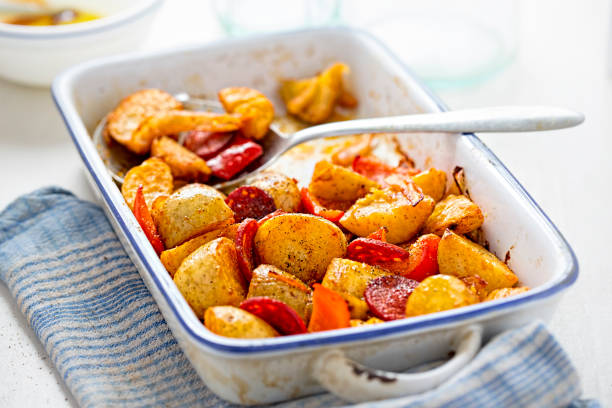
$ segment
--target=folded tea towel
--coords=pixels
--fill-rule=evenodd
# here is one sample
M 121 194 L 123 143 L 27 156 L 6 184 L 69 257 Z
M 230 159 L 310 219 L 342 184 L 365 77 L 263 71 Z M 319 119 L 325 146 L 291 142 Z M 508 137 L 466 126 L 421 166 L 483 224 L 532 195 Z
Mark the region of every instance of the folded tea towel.
M 81 201 L 65 190 L 51 187 L 41 189 L 16 200 L 0 214 L 0 279 L 7 285 L 24 315 L 45 348 L 57 370 L 80 405 L 86 407 L 131 406 L 222 407 L 230 405 L 217 397 L 204 385 L 178 346 L 155 303 L 100 208 L 92 203 Z M 596 401 L 577 401 L 580 394 L 579 378 L 567 355 L 542 324 L 535 324 L 504 333 L 488 343 L 471 363 L 456 377 L 436 390 L 418 396 L 366 404 L 362 406 L 407 407 L 497 407 L 598 406 Z M 284 407 L 327 407 L 345 404 L 328 393 L 280 404 Z

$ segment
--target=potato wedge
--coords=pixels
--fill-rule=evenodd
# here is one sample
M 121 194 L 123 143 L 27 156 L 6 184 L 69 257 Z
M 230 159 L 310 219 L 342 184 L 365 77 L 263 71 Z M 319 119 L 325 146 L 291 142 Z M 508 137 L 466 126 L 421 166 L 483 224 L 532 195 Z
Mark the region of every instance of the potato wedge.
M 445 172 L 434 168 L 429 169 L 419 173 L 412 177 L 412 179 L 416 185 L 420 187 L 423 193 L 433 198 L 436 203 L 443 198 L 445 191 L 447 178 Z
M 137 154 L 145 154 L 149 152 L 153 140 L 159 137 L 166 135 L 176 134 L 184 131 L 197 130 L 212 132 L 229 132 L 237 130 L 243 125 L 243 119 L 240 115 L 220 114 L 209 112 L 177 110 L 171 110 L 169 111 L 159 112 L 145 118 L 133 132 L 130 140 L 124 144 L 128 149 Z
M 209 242 L 195 251 L 184 260 L 175 274 L 173 279 L 179 290 L 195 313 L 199 318 L 203 318 L 206 309 L 213 306 L 226 305 L 238 306 L 245 298 L 247 291 L 246 284 L 238 267 L 236 251 L 234 243 L 228 239 L 222 237 Z
M 133 209 L 134 198 L 140 185 L 143 185 L 143 192 L 145 200 L 149 209 L 153 208 L 153 203 L 157 197 L 171 194 L 173 190 L 173 179 L 171 170 L 167 164 L 158 158 L 149 158 L 141 164 L 130 169 L 126 174 L 124 178 L 124 182 L 121 187 L 121 191 L 124 198 L 130 209 Z
M 453 275 L 460 278 L 477 275 L 486 282 L 485 292 L 488 296 L 495 289 L 511 287 L 518 281 L 518 277 L 500 260 L 494 255 L 479 245 L 447 229 L 439 243 L 437 256 L 440 274 Z
M 171 95 L 159 89 L 146 89 L 134 93 L 124 98 L 112 112 L 106 118 L 107 123 L 105 129 L 105 133 L 118 142 L 126 146 L 130 144 L 132 140 L 132 134 L 144 120 L 148 117 L 158 113 L 174 110 L 180 110 L 183 108 L 182 104 Z
M 367 194 L 371 188 L 379 187 L 377 183 L 360 174 L 353 171 L 331 163 L 325 160 L 316 163 L 309 187 L 310 192 L 319 198 L 331 201 L 338 201 L 353 202 Z
M 241 87 L 232 87 L 222 89 L 218 94 L 219 99 L 227 112 L 239 114 L 245 118 L 241 132 L 245 137 L 257 140 L 262 139 L 267 133 L 270 125 L 274 117 L 274 106 L 266 96 L 260 92 L 251 88 Z
M 214 333 L 225 337 L 242 338 L 267 338 L 280 336 L 278 332 L 262 319 L 248 312 L 237 307 L 229 306 L 215 306 L 207 309 L 204 316 L 204 323 L 207 328 Z
M 300 209 L 301 199 L 300 192 L 296 180 L 277 172 L 271 171 L 264 171 L 253 178 L 248 184 L 260 188 L 269 194 L 272 198 L 277 208 L 287 212 L 296 212 Z
M 178 179 L 197 182 L 205 182 L 209 177 L 212 172 L 203 159 L 179 144 L 174 140 L 166 136 L 153 140 L 151 147 L 151 156 L 160 158 L 170 167 L 173 176 Z
M 314 124 L 323 122 L 329 118 L 333 112 L 335 106 L 342 91 L 342 77 L 344 73 L 350 71 L 347 65 L 340 63 L 335 63 L 315 77 L 299 80 L 285 80 L 281 85 L 281 96 L 285 102 L 288 112 L 306 122 Z
M 477 303 L 479 302 L 478 296 L 471 291 L 461 280 L 453 276 L 445 275 L 434 275 L 425 279 L 417 286 L 409 297 L 406 306 L 406 317 L 416 316 L 448 310 Z
M 340 224 L 348 230 L 358 236 L 364 237 L 384 226 L 388 229 L 387 240 L 391 243 L 401 243 L 409 240 L 417 233 L 433 210 L 434 202 L 431 197 L 426 196 L 415 205 L 402 194 L 401 187 L 393 185 L 385 189 L 374 189 L 364 197 L 356 201 L 354 205 L 349 208 L 340 220 Z
M 199 184 L 190 184 L 176 191 L 165 200 L 154 218 L 159 232 L 166 248 L 172 248 L 200 234 L 227 226 L 233 223 L 233 212 L 225 202 L 223 194 L 210 186 Z
M 350 323 L 351 327 L 356 327 L 375 324 L 384 323 L 384 321 L 376 317 L 372 317 L 366 320 L 357 319 L 351 318 Z
M 260 226 L 255 236 L 254 246 L 261 263 L 273 265 L 296 276 L 307 284 L 320 281 L 332 259 L 344 256 L 347 245 L 345 235 L 336 225 L 322 218 L 306 214 L 283 214 L 268 220 Z
M 506 288 L 496 289 L 490 292 L 488 296 L 483 301 L 488 301 L 500 299 L 524 293 L 531 289 L 528 287 L 515 287 L 511 288 Z
M 271 265 L 265 265 L 261 264 L 253 272 L 247 296 L 247 298 L 262 296 L 269 297 L 283 302 L 295 310 L 307 325 L 312 311 L 312 289 L 293 275 L 283 271 Z
M 214 230 L 195 237 L 176 247 L 163 251 L 160 256 L 160 260 L 172 278 L 179 268 L 184 259 L 196 250 L 205 244 L 223 235 L 225 228 Z
M 484 221 L 484 217 L 480 209 L 476 204 L 466 197 L 462 195 L 450 195 L 438 203 L 427 220 L 423 229 L 423 233 L 434 233 L 441 237 L 445 230 L 449 229 L 459 234 L 466 234 L 480 227 Z
M 352 318 L 361 319 L 367 318 L 368 307 L 364 299 L 364 292 L 370 280 L 382 276 L 392 275 L 390 273 L 380 268 L 363 263 L 341 258 L 334 258 L 330 263 L 323 279 L 322 285 L 339 293 L 347 300 Z
M 234 224 L 229 225 L 224 228 L 222 233 L 221 236 L 225 237 L 235 242 L 239 225 L 238 223 L 234 223 Z

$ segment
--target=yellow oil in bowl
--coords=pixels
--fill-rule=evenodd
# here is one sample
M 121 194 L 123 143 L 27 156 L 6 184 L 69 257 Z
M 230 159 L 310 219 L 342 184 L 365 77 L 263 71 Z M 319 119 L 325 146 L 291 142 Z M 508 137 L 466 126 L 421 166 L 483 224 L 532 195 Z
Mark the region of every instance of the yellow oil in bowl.
M 98 14 L 74 9 L 63 9 L 47 13 L 42 13 L 17 15 L 6 19 L 2 22 L 10 24 L 33 26 L 48 26 L 72 24 L 90 21 L 101 18 L 102 16 Z

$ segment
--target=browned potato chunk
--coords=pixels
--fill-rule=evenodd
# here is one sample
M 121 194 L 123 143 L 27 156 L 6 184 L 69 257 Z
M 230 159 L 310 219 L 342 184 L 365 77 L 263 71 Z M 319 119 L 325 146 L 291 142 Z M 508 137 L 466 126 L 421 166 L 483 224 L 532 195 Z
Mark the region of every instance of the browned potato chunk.
M 436 205 L 432 213 L 428 218 L 423 229 L 423 233 L 434 233 L 441 237 L 445 230 L 449 229 L 460 234 L 466 234 L 480 227 L 484 221 L 484 217 L 479 207 L 469 199 L 462 195 L 456 196 L 450 195 Z
M 414 290 L 408 299 L 406 306 L 406 316 L 408 317 L 421 315 L 448 310 L 477 303 L 479 302 L 478 296 L 471 291 L 463 282 L 454 276 L 444 275 L 433 275 L 422 281 Z
M 433 168 L 427 170 L 417 174 L 412 178 L 416 185 L 420 187 L 423 193 L 433 198 L 435 202 L 440 201 L 444 195 L 446 186 L 446 174 L 444 171 Z
M 460 277 L 458 278 L 477 275 L 486 282 L 485 292 L 488 294 L 495 289 L 511 287 L 518 281 L 518 277 L 501 261 L 494 255 L 479 245 L 471 241 L 466 238 L 447 230 L 440 241 L 438 247 L 438 261 L 440 273 Z
M 228 239 L 222 237 L 209 242 L 195 251 L 184 260 L 175 274 L 173 279 L 179 290 L 198 317 L 202 318 L 206 309 L 212 306 L 225 305 L 231 305 L 238 306 L 245 298 L 247 290 L 241 273 L 238 267 L 236 251 L 234 243 Z
M 308 284 L 321 280 L 329 264 L 333 258 L 345 256 L 347 244 L 345 235 L 335 224 L 322 218 L 306 214 L 283 214 L 268 220 L 260 226 L 255 236 L 254 247 L 261 263 L 273 265 L 296 276 Z
M 131 143 L 133 133 L 146 118 L 155 114 L 172 110 L 181 110 L 183 105 L 171 95 L 159 89 L 146 89 L 134 93 L 124 98 L 112 112 L 107 117 L 107 124 L 105 128 L 105 132 L 118 142 L 127 146 Z
M 262 319 L 242 309 L 231 306 L 215 306 L 207 309 L 204 316 L 204 323 L 207 328 L 214 333 L 222 336 L 236 338 L 267 338 L 280 336 L 278 332 Z
M 315 166 L 312 178 L 309 187 L 310 192 L 319 198 L 331 201 L 344 201 L 353 202 L 367 194 L 370 189 L 378 187 L 377 183 L 351 170 L 339 166 L 324 160 L 318 162 Z
M 340 221 L 341 225 L 351 232 L 363 238 L 383 226 L 387 228 L 387 240 L 391 243 L 398 243 L 407 241 L 413 237 L 421 228 L 426 219 L 430 215 L 434 205 L 433 198 L 426 196 L 415 205 L 405 197 L 399 186 L 391 186 L 382 190 L 376 188 L 364 197 L 356 201 L 354 205 L 348 209 Z
M 219 98 L 225 109 L 229 113 L 236 113 L 242 115 L 245 119 L 241 131 L 245 137 L 257 140 L 261 139 L 267 134 L 269 126 L 274 118 L 274 109 L 273 105 L 267 97 L 260 92 L 250 88 L 242 87 L 223 88 L 218 94 Z
M 333 112 L 335 106 L 342 91 L 342 75 L 350 70 L 345 64 L 339 63 L 335 63 L 316 77 L 299 80 L 287 80 L 282 82 L 281 89 L 281 95 L 286 104 L 287 110 L 290 114 L 294 115 L 306 122 L 314 124 L 323 122 L 329 118 Z
M 168 165 L 160 159 L 155 158 L 151 158 L 144 161 L 141 165 L 131 168 L 126 174 L 121 189 L 122 194 L 128 206 L 132 209 L 137 190 L 142 184 L 144 197 L 148 207 L 151 209 L 156 198 L 160 196 L 171 194 L 173 189 L 173 179 L 171 171 Z
M 277 208 L 287 212 L 296 212 L 300 209 L 301 200 L 300 191 L 295 180 L 277 172 L 271 171 L 264 171 L 249 181 L 249 185 L 257 187 L 268 193 L 272 198 Z
M 221 236 L 225 229 L 221 228 L 216 230 L 211 231 L 195 237 L 182 244 L 171 249 L 167 249 L 161 253 L 160 258 L 161 262 L 172 277 L 179 268 L 184 259 L 203 245 Z
M 283 302 L 295 310 L 307 325 L 310 318 L 312 307 L 312 290 L 305 284 L 293 275 L 285 272 L 271 265 L 259 265 L 253 272 L 247 296 L 247 298 L 262 296 L 269 297 Z
M 364 321 L 364 320 L 359 319 L 351 319 L 350 322 L 350 326 L 352 327 L 356 327 L 375 324 L 382 323 L 384 323 L 384 321 L 380 319 L 375 317 L 372 317 Z
M 341 258 L 336 258 L 331 261 L 328 267 L 322 282 L 323 286 L 333 290 L 341 294 L 347 301 L 352 318 L 361 319 L 367 318 L 368 307 L 364 299 L 364 293 L 368 283 L 371 279 L 392 274 L 380 268 L 363 263 Z
M 500 299 L 524 293 L 531 289 L 527 287 L 517 287 L 515 288 L 507 288 L 495 289 L 483 300 L 488 301 Z
M 155 219 L 157 227 L 166 248 L 171 248 L 184 242 L 191 238 L 209 231 L 221 228 L 233 223 L 233 212 L 225 203 L 223 194 L 212 187 L 200 184 L 190 184 L 176 191 L 166 199 L 156 213 Z
M 211 172 L 205 161 L 194 153 L 179 144 L 174 140 L 166 136 L 154 140 L 151 146 L 151 156 L 159 158 L 168 164 L 174 177 L 180 179 L 189 181 L 202 182 L 208 180 Z
M 243 126 L 243 118 L 237 115 L 225 114 L 219 114 L 210 112 L 175 110 L 156 113 L 147 117 L 139 123 L 138 127 L 133 131 L 131 139 L 125 145 L 128 149 L 137 154 L 145 154 L 149 152 L 152 142 L 157 138 L 166 135 L 177 134 L 184 131 L 197 130 L 212 132 L 229 132 L 237 130 Z
M 237 231 L 239 226 L 240 225 L 236 223 L 228 226 L 224 228 L 222 233 L 221 236 L 225 237 L 235 242 L 236 241 Z

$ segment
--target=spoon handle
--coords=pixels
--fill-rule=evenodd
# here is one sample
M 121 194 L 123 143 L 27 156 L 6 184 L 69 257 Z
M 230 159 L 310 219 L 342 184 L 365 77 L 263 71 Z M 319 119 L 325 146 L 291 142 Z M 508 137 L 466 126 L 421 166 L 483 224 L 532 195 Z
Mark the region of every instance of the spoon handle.
M 464 110 L 425 114 L 417 114 L 377 118 L 352 120 L 325 124 L 307 128 L 296 132 L 291 139 L 290 145 L 294 146 L 310 140 L 331 136 L 366 133 L 433 132 L 465 133 L 476 132 L 520 132 L 550 130 L 571 127 L 578 125 L 584 121 L 584 114 L 563 108 L 540 106 L 506 106 Z

